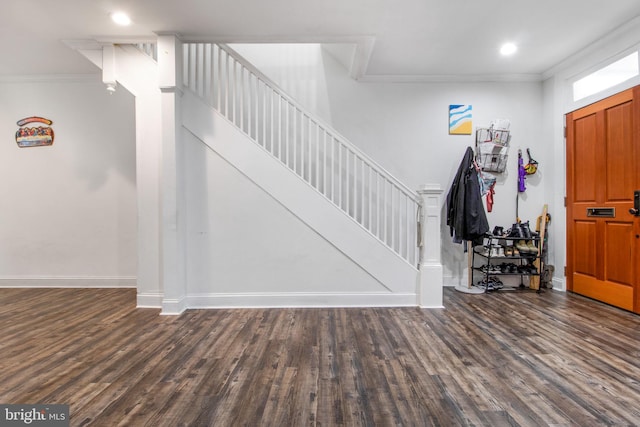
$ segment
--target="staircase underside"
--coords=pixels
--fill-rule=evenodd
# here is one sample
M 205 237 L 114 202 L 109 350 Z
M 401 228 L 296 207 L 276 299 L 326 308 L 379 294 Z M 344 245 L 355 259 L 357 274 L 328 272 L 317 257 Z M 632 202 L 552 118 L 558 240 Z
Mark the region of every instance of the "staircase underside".
M 183 124 L 184 128 L 230 164 L 325 240 L 333 247 L 370 275 L 379 285 L 370 292 L 376 295 L 377 305 L 390 305 L 380 303 L 384 296 L 389 297 L 389 301 L 394 301 L 391 305 L 415 305 L 416 281 L 417 269 L 395 254 L 366 230 L 282 164 L 219 114 L 212 108 L 206 105 L 190 92 L 186 92 L 182 98 Z M 344 295 L 345 299 L 341 305 L 363 305 L 361 295 L 348 296 Z M 307 296 L 309 301 L 323 294 L 323 289 L 318 289 Z M 260 300 L 259 295 L 254 298 Z

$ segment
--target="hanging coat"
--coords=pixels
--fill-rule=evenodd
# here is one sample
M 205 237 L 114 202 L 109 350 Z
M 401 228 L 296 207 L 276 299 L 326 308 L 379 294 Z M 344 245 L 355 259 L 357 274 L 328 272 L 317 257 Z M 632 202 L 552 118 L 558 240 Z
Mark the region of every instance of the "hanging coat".
M 483 237 L 489 230 L 489 225 L 483 205 L 478 173 L 474 165 L 474 156 L 472 148 L 468 147 L 447 195 L 447 220 L 454 242 L 471 241 L 475 244 L 482 244 Z

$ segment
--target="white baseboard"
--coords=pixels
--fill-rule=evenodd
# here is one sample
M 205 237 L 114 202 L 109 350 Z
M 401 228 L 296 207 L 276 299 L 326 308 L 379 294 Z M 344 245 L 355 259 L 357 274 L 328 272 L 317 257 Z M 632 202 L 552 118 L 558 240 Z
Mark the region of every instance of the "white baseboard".
M 179 315 L 185 311 L 188 308 L 186 302 L 186 298 L 185 297 L 177 299 L 166 299 L 166 298 L 162 300 L 162 308 L 161 315 Z
M 204 294 L 188 295 L 186 307 L 195 309 L 218 308 L 294 308 L 303 307 L 310 308 L 333 307 L 394 307 L 417 306 L 417 295 L 413 293 L 400 294 L 396 293 L 361 293 L 355 294 L 335 293 L 248 293 L 246 294 Z
M 137 293 L 137 308 L 162 308 L 163 297 L 163 293 Z
M 552 281 L 553 290 L 555 290 L 565 292 L 566 290 L 566 284 L 564 276 L 563 278 L 553 278 Z
M 0 288 L 135 288 L 137 280 L 136 277 L 0 277 Z

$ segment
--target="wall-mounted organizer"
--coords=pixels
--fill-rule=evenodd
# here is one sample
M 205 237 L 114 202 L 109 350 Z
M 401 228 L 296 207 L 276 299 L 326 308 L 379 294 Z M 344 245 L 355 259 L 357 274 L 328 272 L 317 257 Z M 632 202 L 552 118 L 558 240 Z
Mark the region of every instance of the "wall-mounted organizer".
M 501 173 L 505 171 L 507 164 L 509 145 L 511 137 L 509 129 L 510 125 L 509 120 L 496 120 L 487 128 L 476 128 L 476 160 L 479 166 L 483 171 Z

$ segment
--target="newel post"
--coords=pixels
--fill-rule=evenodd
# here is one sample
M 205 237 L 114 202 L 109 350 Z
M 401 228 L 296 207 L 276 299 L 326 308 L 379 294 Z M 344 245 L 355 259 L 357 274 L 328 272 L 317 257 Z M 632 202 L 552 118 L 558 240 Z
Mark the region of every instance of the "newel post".
M 441 260 L 441 200 L 443 192 L 439 185 L 423 185 L 418 191 L 421 200 L 420 221 L 420 250 L 419 271 L 417 283 L 417 305 L 424 308 L 443 308 L 443 268 Z
M 162 129 L 161 181 L 160 189 L 161 203 L 161 280 L 164 292 L 162 304 L 162 314 L 179 314 L 187 308 L 186 269 L 186 240 L 184 174 L 184 149 L 181 138 L 182 52 L 182 43 L 175 34 L 158 34 L 158 84 L 160 91 L 160 105 L 162 122 L 158 124 Z

